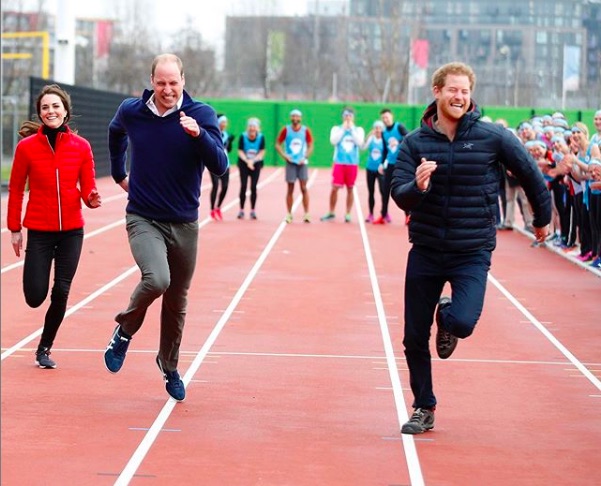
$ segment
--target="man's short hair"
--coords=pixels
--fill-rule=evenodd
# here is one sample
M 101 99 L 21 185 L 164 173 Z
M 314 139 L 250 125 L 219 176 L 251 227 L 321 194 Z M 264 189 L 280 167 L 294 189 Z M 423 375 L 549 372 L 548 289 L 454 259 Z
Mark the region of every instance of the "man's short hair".
M 437 87 L 441 90 L 444 86 L 448 75 L 464 75 L 468 77 L 470 84 L 470 90 L 473 91 L 476 83 L 476 75 L 470 66 L 461 62 L 451 62 L 440 67 L 432 74 L 432 88 Z

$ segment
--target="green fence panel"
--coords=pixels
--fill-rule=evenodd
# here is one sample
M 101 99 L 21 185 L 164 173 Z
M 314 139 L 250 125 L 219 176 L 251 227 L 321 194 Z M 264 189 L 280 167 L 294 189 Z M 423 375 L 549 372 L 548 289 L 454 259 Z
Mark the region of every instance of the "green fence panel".
M 237 159 L 236 153 L 238 136 L 245 131 L 248 118 L 257 116 L 261 121 L 261 128 L 266 140 L 266 149 L 265 164 L 270 165 L 282 165 L 283 161 L 275 150 L 275 142 L 278 134 L 282 127 L 289 123 L 289 114 L 292 109 L 299 109 L 303 115 L 303 123 L 311 129 L 314 139 L 314 152 L 309 164 L 316 167 L 330 167 L 332 162 L 333 148 L 329 140 L 330 129 L 342 122 L 342 111 L 347 106 L 352 106 L 355 112 L 355 121 L 357 125 L 363 127 L 367 136 L 374 122 L 380 118 L 380 110 L 385 107 L 391 108 L 396 120 L 402 123 L 410 130 L 418 126 L 421 115 L 425 107 L 391 104 L 356 103 L 352 104 L 328 102 L 262 101 L 210 99 L 204 101 L 209 104 L 219 113 L 223 113 L 228 117 L 229 123 L 228 131 L 236 136 L 230 162 L 235 163 Z M 362 152 L 362 163 L 366 161 L 367 154 Z
M 347 106 L 351 106 L 355 112 L 355 121 L 357 125 L 363 127 L 367 136 L 375 121 L 379 119 L 381 109 L 385 107 L 391 109 L 396 121 L 402 122 L 409 131 L 418 127 L 426 105 L 414 105 L 367 103 L 347 103 L 280 100 L 251 100 L 209 99 L 204 101 L 212 106 L 219 113 L 224 113 L 229 119 L 229 132 L 237 136 L 230 156 L 232 164 L 236 164 L 238 136 L 246 130 L 246 122 L 251 117 L 257 117 L 261 122 L 261 128 L 266 140 L 266 152 L 265 161 L 266 165 L 283 165 L 283 161 L 275 150 L 275 142 L 278 134 L 282 127 L 289 123 L 289 114 L 292 109 L 299 109 L 303 115 L 303 123 L 310 128 L 314 137 L 314 152 L 310 161 L 312 167 L 330 167 L 332 162 L 333 148 L 329 140 L 330 129 L 334 126 L 340 124 L 342 111 Z M 483 115 L 488 116 L 494 121 L 500 118 L 505 119 L 510 127 L 516 128 L 522 122 L 528 120 L 535 115 L 541 116 L 554 113 L 550 109 L 519 107 L 486 106 L 481 108 Z M 582 120 L 593 134 L 594 128 L 592 122 L 596 110 L 563 110 L 570 124 Z M 364 164 L 368 155 L 363 150 L 361 159 Z

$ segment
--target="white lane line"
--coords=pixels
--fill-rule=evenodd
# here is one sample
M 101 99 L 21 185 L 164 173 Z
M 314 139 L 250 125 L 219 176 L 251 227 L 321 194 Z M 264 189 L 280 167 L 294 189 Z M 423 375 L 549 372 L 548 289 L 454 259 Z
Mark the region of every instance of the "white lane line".
M 411 486 L 421 486 L 425 484 L 413 436 L 400 433 L 401 426 L 409 419 L 402 389 L 391 339 L 386 318 L 386 313 L 384 307 L 368 237 L 366 230 L 362 211 L 359 203 L 358 192 L 355 186 L 353 192 L 358 220 L 363 242 L 375 303 L 381 331 L 388 369 L 393 390 L 393 394 L 399 423 L 399 435 L 401 435 L 407 463 Z
M 233 356 L 248 357 L 316 359 L 351 360 L 364 360 L 385 359 L 385 356 L 367 355 L 343 355 L 321 354 L 285 353 L 250 352 L 224 351 L 209 352 L 207 356 L 211 358 L 218 358 L 222 356 Z M 452 362 L 478 364 L 519 365 L 544 366 L 565 366 L 570 363 L 566 360 L 557 362 L 532 360 L 506 360 L 484 359 L 460 359 L 448 358 L 445 362 Z M 63 353 L 104 353 L 105 348 L 62 348 L 58 347 L 52 350 Z M 156 355 L 156 349 L 130 349 L 128 353 L 133 354 L 137 353 L 142 354 L 149 354 Z M 183 359 L 189 360 L 190 357 L 196 356 L 197 351 L 189 351 L 183 350 L 179 352 Z M 408 371 L 405 365 L 405 357 L 396 358 L 398 370 L 403 371 Z M 25 353 L 33 352 L 36 348 L 21 347 L 19 351 Z M 599 363 L 582 363 L 586 366 L 599 366 Z M 572 367 L 563 371 L 576 371 Z M 13 357 L 23 357 L 16 353 Z M 375 362 L 374 365 L 383 364 Z M 226 312 L 223 309 L 221 313 Z
M 109 289 L 129 276 L 133 273 L 138 270 L 137 265 L 130 268 L 111 281 L 106 284 L 67 310 L 64 317 L 66 318 L 105 292 Z M 43 330 L 43 326 L 36 331 L 23 339 L 13 346 L 9 348 L 1 354 L 1 361 L 26 345 L 41 334 Z
M 221 317 L 218 321 L 205 342 L 199 351 L 182 379 L 186 388 L 195 375 L 221 332 L 269 255 L 287 225 L 286 221 L 282 221 L 258 258 Z M 170 398 L 165 404 L 148 431 L 115 482 L 116 486 L 128 485 L 167 421 L 177 402 Z M 314 170 L 307 187 L 312 185 L 319 171 Z M 303 198 L 299 194 L 293 206 L 293 211 L 297 208 Z
M 598 390 L 601 390 L 601 381 L 597 378 L 549 331 L 497 280 L 489 273 L 488 279 L 529 321 L 585 376 Z
M 120 220 L 108 224 L 88 233 L 84 233 L 83 240 L 97 236 L 120 225 L 125 224 L 125 218 L 121 218 Z M 277 169 L 264 180 L 257 185 L 257 189 L 261 189 L 266 185 L 272 182 L 275 177 L 279 175 L 282 170 L 281 168 Z M 4 267 L 0 271 L 0 275 L 16 268 L 22 267 L 25 260 L 20 260 Z M 240 199 L 236 198 L 223 207 L 226 211 L 237 204 Z M 207 217 L 199 223 L 199 229 L 211 222 L 211 217 Z M 213 184 L 208 184 L 202 188 L 205 189 L 210 189 Z M 127 196 L 126 191 L 123 195 L 115 196 L 111 196 L 114 198 Z M 250 189 L 245 194 L 250 197 Z M 3 227 L 2 232 L 8 231 L 9 230 Z
M 130 275 L 138 269 L 137 265 L 130 268 L 120 275 L 67 310 L 64 317 L 66 318 L 92 301 L 100 295 Z M 40 336 L 44 328 L 41 327 L 1 354 L 1 361 L 29 343 L 34 339 Z M 124 223 L 125 219 L 124 218 L 84 235 L 84 239 L 95 236 Z M 283 170 L 279 168 L 260 184 L 256 187 L 260 188 L 271 182 Z M 1 273 L 23 265 L 23 259 L 15 264 L 3 268 Z M 208 217 L 198 224 L 200 229 L 205 226 L 212 220 Z M 235 199 L 229 204 L 234 205 L 239 199 Z
M 102 227 L 84 234 L 84 240 L 101 234 L 125 223 L 125 218 L 122 218 L 117 221 L 108 224 Z M 20 260 L 20 261 L 7 265 L 0 270 L 0 275 L 12 270 L 23 266 L 25 260 Z M 265 185 L 270 183 L 276 175 L 277 175 L 283 170 L 279 168 L 257 186 L 258 190 Z M 128 195 L 125 191 L 121 194 L 103 199 L 103 203 L 118 199 L 122 199 Z M 227 209 L 235 205 L 239 200 L 239 198 L 235 198 L 224 208 Z M 208 217 L 200 223 L 200 227 L 204 226 L 212 220 Z M 213 186 L 210 182 L 203 186 L 203 189 L 209 189 Z M 2 233 L 8 232 L 8 228 L 2 228 Z M 250 196 L 250 190 L 246 192 Z
M 88 238 L 96 236 L 114 228 L 121 225 L 125 223 L 125 219 L 124 218 L 106 225 L 93 231 L 84 234 L 84 240 L 88 239 Z M 1 269 L 0 274 L 4 273 L 19 267 L 23 266 L 25 260 L 22 260 L 6 266 Z
M 14 263 L 6 266 L 4 267 L 0 270 L 0 274 L 2 274 L 11 270 L 22 266 L 24 261 L 22 260 L 19 261 Z

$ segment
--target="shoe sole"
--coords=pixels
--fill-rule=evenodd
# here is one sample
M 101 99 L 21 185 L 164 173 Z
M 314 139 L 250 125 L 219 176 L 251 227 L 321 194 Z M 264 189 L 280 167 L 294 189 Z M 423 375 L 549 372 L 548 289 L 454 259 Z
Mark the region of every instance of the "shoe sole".
M 56 369 L 57 367 L 57 365 L 55 364 L 52 366 L 45 365 L 41 365 L 40 363 L 36 361 L 35 364 L 37 366 L 41 369 Z
M 428 431 L 433 429 L 435 424 L 431 424 L 423 427 L 413 427 L 406 424 L 402 426 L 401 433 L 403 434 L 416 435 L 421 434 Z

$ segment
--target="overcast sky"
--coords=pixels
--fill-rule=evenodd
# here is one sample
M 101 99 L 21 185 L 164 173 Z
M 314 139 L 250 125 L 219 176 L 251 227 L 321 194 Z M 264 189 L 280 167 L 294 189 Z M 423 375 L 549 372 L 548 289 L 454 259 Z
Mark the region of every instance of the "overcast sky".
M 173 33 L 180 27 L 185 26 L 187 19 L 191 18 L 194 26 L 199 30 L 207 42 L 216 46 L 221 43 L 225 30 L 225 15 L 265 14 L 284 15 L 305 15 L 307 10 L 307 0 L 150 0 L 118 0 L 118 7 L 115 0 L 3 0 L 3 9 L 13 8 L 18 10 L 21 3 L 30 9 L 37 10 L 41 3 L 47 12 L 57 14 L 60 5 L 64 2 L 71 2 L 75 10 L 75 16 L 79 18 L 83 17 L 112 18 L 116 12 L 124 11 L 124 5 L 132 5 L 136 2 L 140 5 L 148 6 L 149 21 L 153 23 L 156 28 L 166 33 Z

